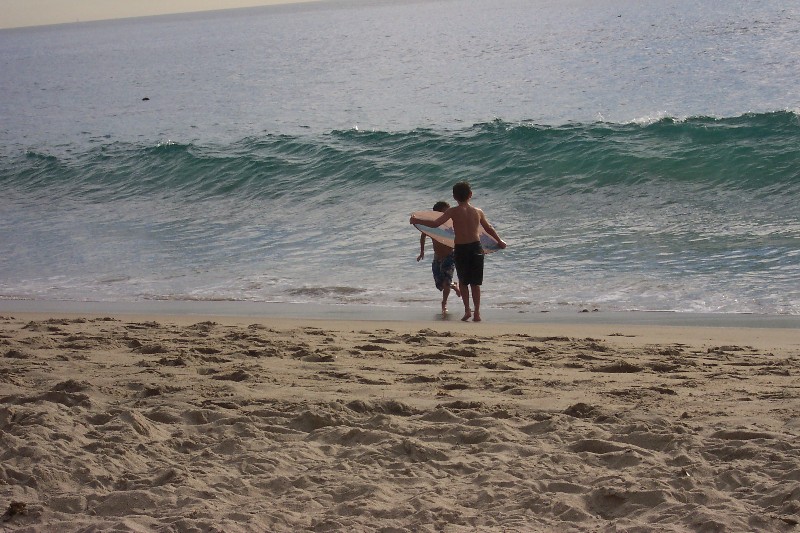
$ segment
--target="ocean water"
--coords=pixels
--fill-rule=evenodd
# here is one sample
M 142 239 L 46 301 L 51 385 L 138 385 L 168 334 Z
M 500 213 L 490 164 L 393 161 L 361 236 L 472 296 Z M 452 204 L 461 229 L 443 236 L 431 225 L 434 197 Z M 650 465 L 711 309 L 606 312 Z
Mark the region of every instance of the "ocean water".
M 800 87 L 800 7 L 780 2 L 666 2 L 653 5 L 623 1 L 453 1 L 333 2 L 0 31 L 0 300 L 134 302 L 158 300 L 354 304 L 401 309 L 439 307 L 428 260 L 416 263 L 420 235 L 408 222 L 409 213 L 451 198 L 452 183 L 466 178 L 473 184 L 475 199 L 510 247 L 487 258 L 483 307 L 530 313 L 559 310 L 665 310 L 698 313 L 800 314 Z

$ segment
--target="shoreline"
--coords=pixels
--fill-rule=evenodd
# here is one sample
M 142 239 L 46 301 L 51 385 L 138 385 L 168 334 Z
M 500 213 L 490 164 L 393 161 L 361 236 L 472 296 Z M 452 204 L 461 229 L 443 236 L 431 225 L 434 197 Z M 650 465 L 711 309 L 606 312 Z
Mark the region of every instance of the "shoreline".
M 192 317 L 219 317 L 265 319 L 350 320 L 354 321 L 413 322 L 443 324 L 460 323 L 461 308 L 451 304 L 448 316 L 443 319 L 437 308 L 431 305 L 387 306 L 368 304 L 325 304 L 236 301 L 158 300 L 123 302 L 0 299 L 0 314 L 19 313 L 71 315 L 94 315 L 103 314 L 137 316 Z M 625 325 L 638 326 L 781 329 L 800 329 L 800 315 L 765 315 L 745 313 L 700 313 L 665 311 L 572 311 L 522 312 L 507 308 L 488 308 L 483 310 L 484 321 L 480 324 L 468 322 L 477 326 L 485 324 L 527 326 L 560 325 L 571 326 Z
M 37 322 L 82 320 L 95 321 L 107 319 L 135 323 L 143 322 L 188 327 L 200 323 L 212 323 L 227 327 L 249 327 L 295 329 L 311 327 L 340 332 L 393 330 L 407 335 L 426 330 L 444 334 L 497 336 L 502 335 L 519 335 L 535 337 L 594 338 L 619 346 L 686 345 L 710 349 L 725 345 L 740 346 L 766 351 L 800 351 L 799 316 L 724 315 L 659 312 L 634 312 L 542 313 L 529 317 L 493 309 L 490 318 L 478 323 L 459 321 L 460 314 L 451 314 L 445 319 L 431 309 L 343 305 L 282 304 L 240 302 L 201 302 L 167 301 L 126 303 L 86 302 L 25 302 L 29 305 L 3 305 L 10 301 L 0 301 L 0 318 Z

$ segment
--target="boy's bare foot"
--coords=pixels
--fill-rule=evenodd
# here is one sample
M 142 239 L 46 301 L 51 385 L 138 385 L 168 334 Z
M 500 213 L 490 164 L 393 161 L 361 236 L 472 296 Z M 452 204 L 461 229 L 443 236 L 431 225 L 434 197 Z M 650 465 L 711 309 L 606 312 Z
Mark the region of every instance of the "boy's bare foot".
M 452 282 L 451 287 L 455 292 L 458 298 L 459 297 L 460 299 L 461 295 L 461 292 L 457 284 Z
M 474 314 L 473 322 L 480 322 L 481 320 L 481 318 L 479 312 L 476 311 Z
M 446 304 L 445 302 L 442 302 L 441 306 L 442 316 L 445 317 L 446 317 L 447 313 L 447 309 Z
M 466 310 L 464 315 L 461 320 L 464 321 L 468 321 L 472 316 L 472 314 L 470 310 Z

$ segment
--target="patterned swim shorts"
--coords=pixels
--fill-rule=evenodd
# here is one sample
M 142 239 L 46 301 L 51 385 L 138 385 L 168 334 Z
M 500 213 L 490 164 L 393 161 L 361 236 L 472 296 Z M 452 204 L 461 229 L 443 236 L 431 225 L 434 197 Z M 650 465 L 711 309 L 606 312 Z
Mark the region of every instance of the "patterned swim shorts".
M 435 256 L 432 262 L 432 270 L 433 276 L 437 289 L 441 291 L 452 284 L 453 276 L 455 269 L 455 263 L 454 254 L 452 253 L 440 261 Z

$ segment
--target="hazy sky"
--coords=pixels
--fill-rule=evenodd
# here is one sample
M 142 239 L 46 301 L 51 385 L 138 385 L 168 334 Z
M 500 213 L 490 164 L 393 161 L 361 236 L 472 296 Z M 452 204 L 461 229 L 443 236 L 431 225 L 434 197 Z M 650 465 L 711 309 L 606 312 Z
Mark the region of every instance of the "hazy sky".
M 305 0 L 130 0 L 0 0 L 0 28 L 4 28 L 120 18 L 198 11 L 225 9 L 275 4 L 292 3 Z

